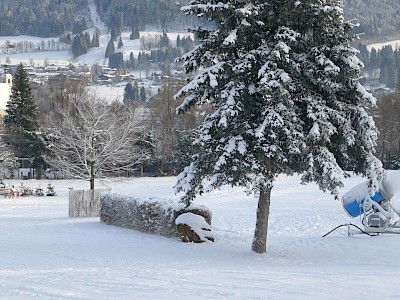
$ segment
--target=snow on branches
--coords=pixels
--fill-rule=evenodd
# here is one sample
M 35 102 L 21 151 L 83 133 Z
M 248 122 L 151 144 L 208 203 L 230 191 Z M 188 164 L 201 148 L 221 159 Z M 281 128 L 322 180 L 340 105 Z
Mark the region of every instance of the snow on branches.
M 176 112 L 183 113 L 196 105 L 209 104 L 212 108 L 200 129 L 200 135 L 196 141 L 200 151 L 193 156 L 192 164 L 184 170 L 178 178 L 177 191 L 184 191 L 183 201 L 190 203 L 197 193 L 203 193 L 224 184 L 247 186 L 251 190 L 255 191 L 264 186 L 272 186 L 275 176 L 282 173 L 304 172 L 303 182 L 316 181 L 322 190 L 332 192 L 336 196 L 349 167 L 370 177 L 372 189 L 379 174 L 379 166 L 372 160 L 377 134 L 377 130 L 365 107 L 375 105 L 375 99 L 357 82 L 362 74 L 363 63 L 356 58 L 356 50 L 350 46 L 352 23 L 344 21 L 341 1 L 325 0 L 303 1 L 235 1 L 223 0 L 215 1 L 197 0 L 182 9 L 188 14 L 192 14 L 214 21 L 217 27 L 213 30 L 198 30 L 201 35 L 200 44 L 191 52 L 181 57 L 187 72 L 195 72 L 193 79 L 175 97 L 186 97 Z

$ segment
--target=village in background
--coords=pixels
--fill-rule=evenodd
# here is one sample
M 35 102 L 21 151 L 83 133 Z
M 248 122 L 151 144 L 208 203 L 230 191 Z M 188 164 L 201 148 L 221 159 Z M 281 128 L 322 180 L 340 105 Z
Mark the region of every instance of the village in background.
M 69 8 L 82 9 L 89 3 L 88 13 L 76 16 L 73 31 L 66 31 L 58 38 L 42 38 L 24 35 L 0 37 L 0 115 L 5 116 L 11 91 L 14 73 L 18 65 L 22 64 L 28 75 L 30 83 L 39 111 L 38 121 L 42 131 L 48 124 L 48 116 L 52 114 L 54 103 L 64 97 L 69 97 L 78 90 L 110 104 L 117 102 L 135 109 L 136 130 L 137 140 L 133 151 L 144 154 L 130 170 L 113 174 L 118 176 L 143 175 L 176 175 L 188 161 L 188 156 L 183 154 L 190 146 L 195 129 L 204 117 L 204 111 L 194 111 L 189 118 L 175 117 L 175 110 L 179 103 L 174 96 L 189 78 L 184 74 L 183 65 L 175 60 L 193 48 L 198 43 L 194 34 L 182 29 L 190 27 L 181 16 L 164 24 L 163 13 L 156 10 L 157 19 L 147 15 L 140 19 L 131 20 L 124 14 L 112 13 L 107 16 L 104 5 L 93 1 L 77 1 Z M 396 169 L 400 167 L 399 126 L 393 113 L 399 100 L 396 92 L 400 85 L 400 40 L 378 43 L 378 29 L 362 27 L 368 33 L 367 37 L 353 45 L 359 50 L 359 56 L 364 63 L 364 77 L 361 81 L 368 91 L 377 97 L 379 110 L 374 115 L 381 134 L 381 139 L 377 147 L 379 157 L 387 168 Z M 37 178 L 67 178 L 67 174 L 44 163 L 37 171 L 32 157 L 18 157 L 18 168 L 4 170 L 3 177 L 20 179 Z M 349 14 L 356 14 L 356 4 L 348 2 Z M 168 6 L 172 14 L 176 14 L 176 7 Z M 149 24 L 154 21 L 158 24 L 144 26 L 146 17 Z M 182 28 L 178 30 L 158 29 L 165 27 Z M 205 27 L 211 24 L 200 24 Z M 107 23 L 103 22 L 106 15 Z M 187 19 L 194 24 L 193 19 Z
M 151 153 L 158 156 L 157 161 L 152 157 L 153 166 L 150 166 L 149 154 L 146 158 L 148 174 L 175 174 L 177 161 L 173 157 L 178 146 L 177 137 L 160 133 L 160 127 L 169 127 L 169 132 L 180 131 L 176 134 L 182 134 L 185 130 L 192 129 L 196 124 L 184 124 L 171 114 L 178 104 L 172 97 L 184 84 L 186 79 L 181 65 L 173 62 L 177 57 L 194 47 L 194 35 L 188 33 L 140 32 L 140 38 L 131 39 L 129 31 L 121 34 L 116 50 L 111 59 L 105 57 L 106 46 L 110 41 L 110 34 L 99 35 L 99 47 L 89 49 L 87 54 L 74 58 L 70 45 L 51 39 L 43 39 L 39 41 L 30 36 L 0 38 L 0 42 L 4 43 L 0 51 L 0 79 L 0 113 L 4 118 L 12 89 L 13 75 L 17 67 L 21 62 L 29 77 L 30 85 L 40 112 L 39 120 L 44 121 L 48 115 L 51 102 L 62 94 L 75 93 L 77 88 L 82 93 L 93 95 L 109 104 L 117 102 L 135 109 L 134 117 L 141 123 L 141 132 L 146 128 L 156 134 L 157 128 L 162 137 L 154 137 L 154 148 Z M 5 170 L 3 177 L 10 179 L 19 179 L 42 178 L 54 179 L 69 178 L 64 172 L 55 170 L 49 166 L 36 171 L 31 157 L 18 157 L 19 168 Z M 143 174 L 143 164 L 140 163 L 123 175 L 136 174 Z M 30 45 L 32 52 L 25 52 L 23 45 Z M 168 111 L 161 111 L 160 106 L 171 105 Z M 112 58 L 118 57 L 117 65 L 113 65 Z M 96 27 L 94 37 L 101 31 Z

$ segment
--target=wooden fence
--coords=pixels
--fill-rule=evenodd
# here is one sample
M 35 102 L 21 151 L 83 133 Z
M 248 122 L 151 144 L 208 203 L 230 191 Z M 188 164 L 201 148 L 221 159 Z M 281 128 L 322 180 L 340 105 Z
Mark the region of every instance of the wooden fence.
M 72 218 L 95 217 L 99 217 L 100 207 L 100 190 L 69 190 L 69 217 Z

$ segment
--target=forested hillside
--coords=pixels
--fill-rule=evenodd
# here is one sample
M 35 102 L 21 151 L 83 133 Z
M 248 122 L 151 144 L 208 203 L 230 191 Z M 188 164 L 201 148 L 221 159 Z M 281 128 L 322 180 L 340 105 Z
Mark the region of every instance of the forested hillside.
M 347 19 L 351 19 L 356 18 L 360 25 L 355 31 L 359 33 L 362 32 L 369 38 L 373 38 L 377 40 L 382 38 L 400 35 L 400 0 L 345 0 L 345 14 Z
M 88 8 L 87 0 L 76 0 L 72 1 L 68 0 L 1 0 L 0 19 L 0 36 L 13 35 L 18 35 L 23 34 L 44 37 L 50 37 L 57 36 L 68 30 L 80 31 L 86 28 L 86 24 L 82 19 L 82 15 L 87 14 Z
M 43 37 L 57 36 L 66 31 L 73 31 L 77 34 L 88 26 L 82 17 L 88 17 L 88 0 L 83 0 L 1 0 L 0 21 L 0 36 L 25 34 Z M 123 28 L 132 29 L 136 28 L 142 29 L 151 27 L 170 30 L 191 27 L 198 18 L 185 16 L 180 10 L 180 6 L 190 2 L 187 0 L 94 0 L 101 18 L 107 25 L 117 33 Z M 378 38 L 384 36 L 391 36 L 400 35 L 400 1 L 396 0 L 345 0 L 346 19 L 357 18 L 360 25 L 356 32 L 364 32 L 366 36 Z
M 180 5 L 182 5 L 189 2 L 189 0 L 175 1 L 177 0 L 95 0 L 97 8 L 101 17 L 107 24 L 111 28 L 115 26 L 119 27 L 121 25 L 128 28 L 137 27 L 141 29 L 147 26 L 166 29 L 179 28 L 185 28 L 197 20 L 186 16 L 180 11 Z
M 11 0 L 2 0 L 0 14 L 0 36 L 25 34 L 43 37 L 49 37 L 58 36 L 67 31 L 73 31 L 77 34 L 88 27 L 83 16 L 88 20 L 89 9 L 87 0 Z M 198 19 L 185 16 L 180 10 L 180 5 L 190 2 L 187 0 L 182 0 L 179 5 L 176 0 L 95 0 L 96 6 L 101 18 L 112 30 L 113 26 L 118 32 L 123 28 L 129 29 L 134 28 L 144 29 L 146 27 L 152 27 L 160 29 L 180 29 L 189 27 Z

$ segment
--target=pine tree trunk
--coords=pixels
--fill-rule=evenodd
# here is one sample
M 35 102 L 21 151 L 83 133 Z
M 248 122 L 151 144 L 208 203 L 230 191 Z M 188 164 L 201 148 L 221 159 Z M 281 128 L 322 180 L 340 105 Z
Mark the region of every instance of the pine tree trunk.
M 252 246 L 252 250 L 258 253 L 266 253 L 267 235 L 268 223 L 270 207 L 271 188 L 263 188 L 260 192 L 258 204 L 257 215 L 256 225 L 254 237 Z

